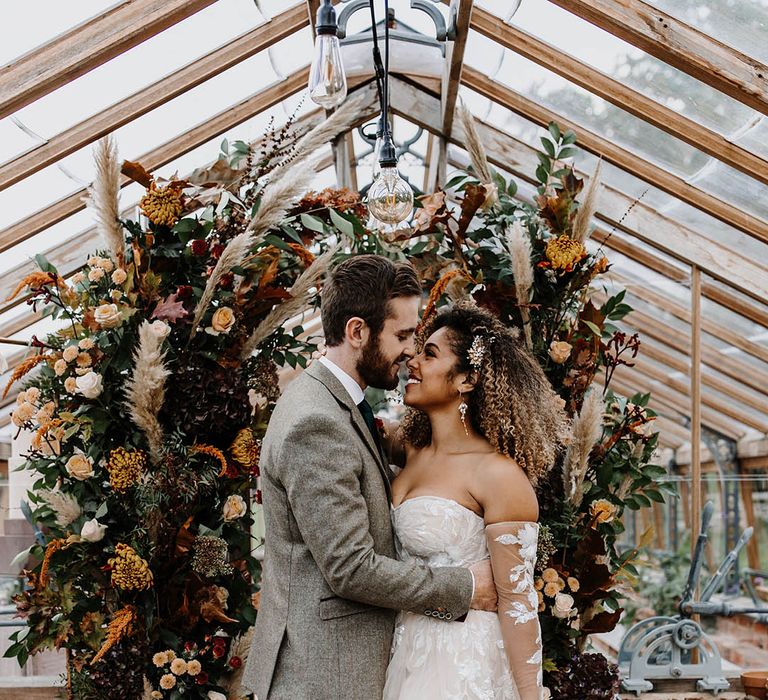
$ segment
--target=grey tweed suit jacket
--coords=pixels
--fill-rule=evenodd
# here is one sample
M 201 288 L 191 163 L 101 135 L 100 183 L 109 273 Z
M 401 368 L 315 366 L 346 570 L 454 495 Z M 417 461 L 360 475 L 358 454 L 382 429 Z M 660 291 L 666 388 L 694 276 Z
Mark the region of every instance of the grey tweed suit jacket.
M 261 602 L 243 682 L 261 700 L 378 700 L 382 694 L 397 609 L 431 615 L 438 610 L 442 619 L 455 619 L 467 612 L 472 594 L 472 576 L 466 568 L 431 568 L 397 560 L 391 527 L 389 471 L 356 405 L 333 373 L 317 361 L 289 385 L 274 411 L 262 448 L 261 467 L 266 539 Z

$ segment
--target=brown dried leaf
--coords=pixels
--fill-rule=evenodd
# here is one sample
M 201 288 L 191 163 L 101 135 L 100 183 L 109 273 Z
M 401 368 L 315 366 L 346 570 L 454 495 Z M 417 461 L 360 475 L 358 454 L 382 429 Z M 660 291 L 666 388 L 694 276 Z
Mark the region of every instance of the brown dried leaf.
M 121 167 L 122 174 L 148 189 L 153 179 L 150 173 L 139 163 L 125 160 Z

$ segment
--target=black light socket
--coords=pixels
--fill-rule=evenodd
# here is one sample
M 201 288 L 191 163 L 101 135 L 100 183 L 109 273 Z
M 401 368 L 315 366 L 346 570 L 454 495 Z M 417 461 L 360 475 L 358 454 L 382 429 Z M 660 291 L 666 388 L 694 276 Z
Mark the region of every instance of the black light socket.
M 379 165 L 383 167 L 392 167 L 397 165 L 397 158 L 396 149 L 391 136 L 387 135 L 380 148 L 378 158 Z
M 323 0 L 323 4 L 318 9 L 316 16 L 316 21 L 315 26 L 317 35 L 337 35 L 338 28 L 337 24 L 336 11 L 332 4 L 331 0 Z

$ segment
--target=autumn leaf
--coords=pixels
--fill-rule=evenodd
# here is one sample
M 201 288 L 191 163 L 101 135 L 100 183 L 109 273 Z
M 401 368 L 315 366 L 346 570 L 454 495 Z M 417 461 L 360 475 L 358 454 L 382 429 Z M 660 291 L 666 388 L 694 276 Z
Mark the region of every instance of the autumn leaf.
M 139 163 L 126 160 L 122 163 L 121 173 L 146 188 L 149 188 L 153 178 L 149 172 Z
M 184 307 L 182 302 L 178 300 L 178 293 L 173 293 L 164 300 L 159 303 L 152 314 L 151 318 L 170 322 L 174 323 L 180 319 L 185 318 L 189 313 Z
M 485 201 L 487 194 L 486 188 L 482 185 L 468 184 L 465 189 L 465 195 L 461 203 L 461 214 L 458 223 L 458 228 L 456 235 L 459 241 L 463 242 L 467 230 L 475 214 Z

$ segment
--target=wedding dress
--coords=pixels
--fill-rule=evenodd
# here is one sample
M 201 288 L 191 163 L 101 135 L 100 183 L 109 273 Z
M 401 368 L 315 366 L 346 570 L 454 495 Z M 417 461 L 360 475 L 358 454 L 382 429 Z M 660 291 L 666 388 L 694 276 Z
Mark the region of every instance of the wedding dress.
M 398 555 L 402 560 L 415 560 L 429 566 L 467 566 L 489 557 L 490 541 L 494 575 L 499 591 L 499 614 L 471 609 L 463 621 L 448 621 L 442 611 L 426 611 L 424 615 L 401 611 L 397 619 L 390 662 L 383 696 L 384 700 L 518 700 L 541 696 L 541 640 L 537 616 L 538 598 L 533 583 L 538 527 L 536 523 L 503 523 L 486 527 L 482 517 L 453 500 L 435 496 L 421 496 L 407 499 L 391 511 Z M 505 639 L 514 646 L 512 669 L 505 648 Z

